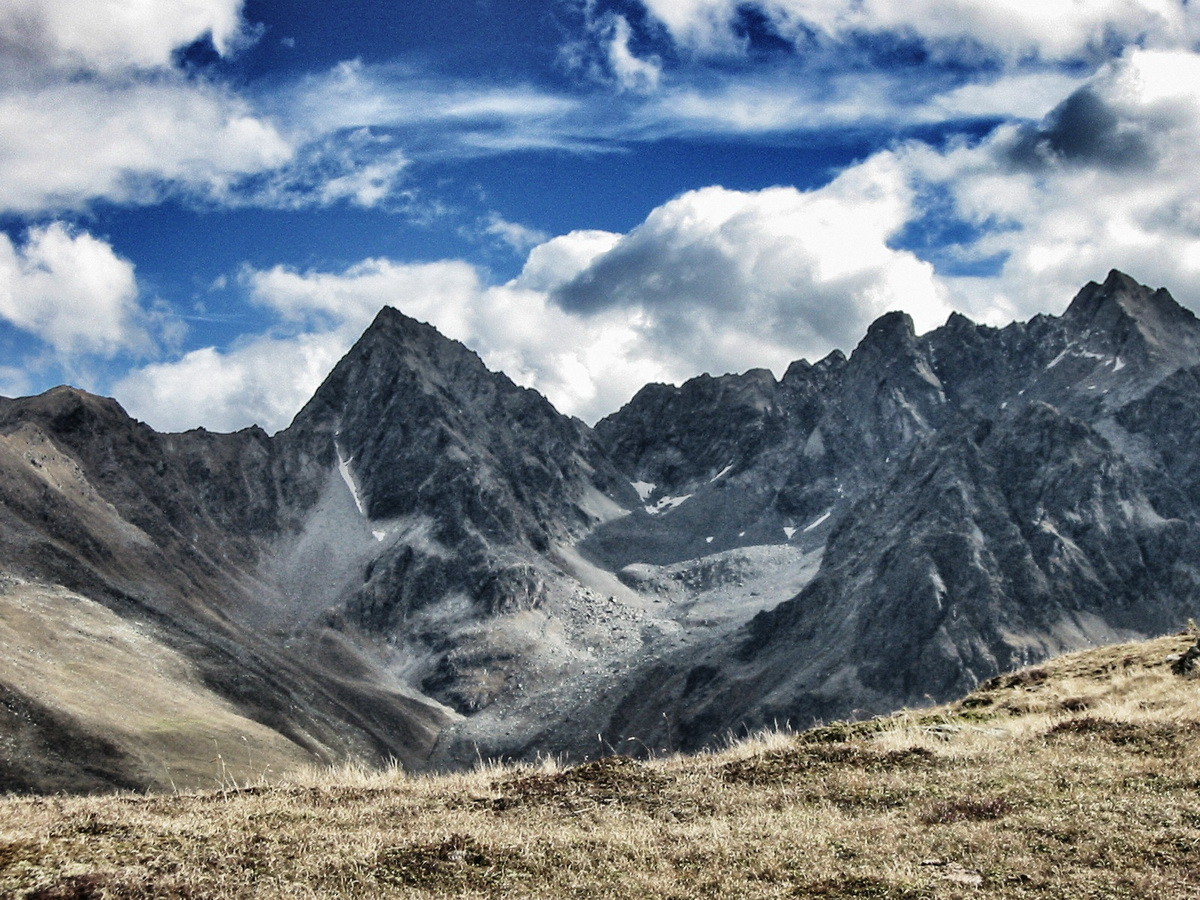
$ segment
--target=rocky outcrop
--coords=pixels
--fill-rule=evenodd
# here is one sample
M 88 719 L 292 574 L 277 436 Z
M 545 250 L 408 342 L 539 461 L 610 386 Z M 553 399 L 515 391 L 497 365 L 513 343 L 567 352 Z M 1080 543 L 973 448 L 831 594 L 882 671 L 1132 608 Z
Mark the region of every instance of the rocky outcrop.
M 637 480 L 654 484 L 659 493 L 673 491 L 699 479 L 707 479 L 749 457 L 779 439 L 784 415 L 776 380 L 768 370 L 756 369 L 741 375 L 698 376 L 678 388 L 660 384 L 646 385 L 621 411 L 597 423 L 596 433 L 614 463 Z
M 319 460 L 326 468 L 341 458 L 352 467 L 364 514 L 372 521 L 426 514 L 437 522 L 436 538 L 456 545 L 470 535 L 492 544 L 525 544 L 544 551 L 552 541 L 574 538 L 596 523 L 580 503 L 591 489 L 630 497 L 629 485 L 613 468 L 585 424 L 559 414 L 539 393 L 515 385 L 505 374 L 488 371 L 476 353 L 386 306 L 356 345 L 338 365 L 289 428 L 277 437 L 282 453 L 300 467 L 307 460 Z

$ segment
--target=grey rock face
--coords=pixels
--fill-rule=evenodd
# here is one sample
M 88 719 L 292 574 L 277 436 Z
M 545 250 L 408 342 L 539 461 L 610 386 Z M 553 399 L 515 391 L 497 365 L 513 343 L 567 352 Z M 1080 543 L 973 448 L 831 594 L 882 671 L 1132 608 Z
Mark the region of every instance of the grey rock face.
M 1092 428 L 1041 403 L 1028 405 L 1007 421 L 966 426 L 916 447 L 893 477 L 856 506 L 830 541 L 821 573 L 803 594 L 752 622 L 741 654 L 748 659 L 767 657 L 797 636 L 822 646 L 822 665 L 852 674 L 860 689 L 841 686 L 853 708 L 872 710 L 960 694 L 987 676 L 1085 640 L 1102 640 L 1119 633 L 1155 632 L 1175 627 L 1195 604 L 1195 592 L 1177 593 L 1181 575 L 1194 582 L 1197 560 L 1183 538 L 1184 522 L 1162 520 L 1153 509 L 1136 472 Z M 807 689 L 821 693 L 823 672 L 812 672 Z M 803 716 L 802 703 L 772 711 Z
M 490 372 L 473 352 L 387 306 L 288 428 L 277 437 L 281 452 L 298 469 L 312 459 L 326 469 L 341 458 L 352 467 L 365 517 L 377 521 L 424 514 L 437 523 L 433 538 L 455 547 L 521 546 L 544 552 L 554 540 L 570 540 L 596 523 L 579 504 L 589 489 L 628 497 L 632 492 L 623 478 L 612 468 L 586 426 L 561 415 L 538 393 L 515 385 L 503 374 Z
M 538 393 L 515 385 L 503 374 L 490 372 L 473 352 L 387 306 L 279 439 L 285 453 L 331 465 L 339 452 L 352 463 L 367 517 L 376 520 L 425 513 L 438 521 L 437 537 L 457 544 L 470 536 L 495 544 L 526 544 L 544 551 L 551 540 L 569 538 L 594 524 L 578 504 L 587 488 L 623 492 L 630 490 L 603 455 L 586 425 L 561 415 Z
M 618 413 L 597 423 L 596 436 L 604 443 L 611 459 L 624 472 L 669 491 L 701 478 L 710 478 L 734 461 L 745 459 L 778 438 L 784 415 L 775 378 L 768 370 L 756 369 L 742 375 L 702 376 L 691 380 L 678 389 L 662 384 L 647 385 Z
M 1144 450 L 1150 491 L 1156 506 L 1164 515 L 1185 517 L 1200 506 L 1200 419 L 1200 367 L 1180 369 L 1163 380 L 1145 395 L 1119 409 L 1115 417 L 1118 424 L 1139 441 L 1139 446 Z
M 875 713 L 955 696 L 997 672 L 1070 648 L 1177 627 L 1200 606 L 1200 562 L 1196 493 L 1198 321 L 1162 291 L 1151 291 L 1114 272 L 1103 285 L 1086 286 L 1061 318 L 1044 316 L 999 330 L 974 325 L 959 315 L 924 338 L 915 338 L 898 315 L 880 320 L 818 402 L 824 471 L 802 456 L 774 502 L 802 508 L 823 476 L 836 479 L 854 498 L 827 539 L 821 571 L 799 595 L 754 618 L 729 652 L 720 646 L 657 674 L 661 695 L 672 696 L 670 726 L 684 746 L 701 746 L 723 731 Z M 666 731 L 632 693 L 622 716 L 660 739 Z M 846 448 L 831 461 L 829 447 Z
M 497 672 L 518 673 L 528 662 L 507 647 L 480 638 L 477 622 L 543 606 L 550 585 L 564 578 L 550 558 L 554 548 L 577 540 L 624 503 L 636 502 L 635 492 L 609 461 L 587 425 L 561 415 L 540 395 L 488 370 L 474 352 L 392 309 L 386 307 L 287 429 L 274 439 L 284 468 L 301 482 L 339 466 L 355 493 L 360 516 L 379 542 L 363 551 L 360 567 L 326 588 L 332 619 L 338 626 L 360 628 L 386 642 L 399 636 L 427 656 L 417 687 L 466 713 L 492 702 L 507 682 Z M 432 610 L 459 597 L 468 607 L 446 623 Z M 473 644 L 469 665 L 453 653 L 463 639 Z M 412 624 L 432 617 L 438 623 Z

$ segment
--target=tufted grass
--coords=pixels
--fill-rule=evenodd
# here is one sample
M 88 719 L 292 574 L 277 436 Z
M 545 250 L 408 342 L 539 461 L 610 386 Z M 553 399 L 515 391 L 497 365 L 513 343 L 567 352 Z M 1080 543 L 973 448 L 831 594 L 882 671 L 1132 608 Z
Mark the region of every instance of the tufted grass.
M 616 757 L 575 766 L 482 766 L 471 773 L 414 777 L 399 771 L 309 771 L 282 781 L 163 796 L 45 797 L 0 799 L 0 897 L 7 898 L 560 898 L 1180 898 L 1200 896 L 1200 679 L 1173 675 L 1166 660 L 1195 642 L 1195 635 L 1176 636 L 1073 654 L 989 682 L 959 703 L 858 723 L 839 723 L 802 734 L 765 734 L 711 754 L 638 762 Z

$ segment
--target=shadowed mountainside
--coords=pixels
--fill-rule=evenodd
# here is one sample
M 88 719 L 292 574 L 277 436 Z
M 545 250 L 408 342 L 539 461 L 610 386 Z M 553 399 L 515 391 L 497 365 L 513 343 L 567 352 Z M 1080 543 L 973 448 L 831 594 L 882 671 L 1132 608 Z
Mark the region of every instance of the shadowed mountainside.
M 1159 633 L 1195 614 L 1200 598 L 1200 450 L 1200 322 L 1170 297 L 1116 273 L 1083 289 L 1064 313 L 994 329 L 957 316 L 923 336 L 901 312 L 882 316 L 851 354 L 794 363 L 779 381 L 764 370 L 648 387 L 594 429 L 560 414 L 540 395 L 488 370 L 471 350 L 387 307 L 284 432 L 159 434 L 128 417 L 117 403 L 69 388 L 0 403 L 0 619 L 8 652 L 0 669 L 0 790 L 84 789 L 201 784 L 217 769 L 282 771 L 312 762 L 400 760 L 408 768 L 465 766 L 481 756 L 591 755 L 609 748 L 696 748 L 764 724 L 872 714 L 958 695 L 1003 670 L 1088 644 Z

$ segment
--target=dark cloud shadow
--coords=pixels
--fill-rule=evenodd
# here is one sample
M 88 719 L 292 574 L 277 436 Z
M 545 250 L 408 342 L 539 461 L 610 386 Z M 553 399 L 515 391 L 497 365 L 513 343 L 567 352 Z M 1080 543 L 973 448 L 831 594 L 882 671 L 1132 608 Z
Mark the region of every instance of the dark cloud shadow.
M 1015 139 L 1003 151 L 1008 163 L 1018 168 L 1036 170 L 1055 163 L 1060 163 L 1114 170 L 1145 170 L 1153 166 L 1155 159 L 1150 139 L 1143 124 L 1132 121 L 1123 121 L 1117 111 L 1089 86 L 1084 86 L 1073 93 L 1049 114 L 1041 125 L 1022 127 Z
M 736 265 L 721 250 L 705 242 L 675 242 L 668 237 L 636 235 L 600 257 L 585 271 L 555 292 L 555 300 L 563 308 L 573 312 L 588 314 L 609 308 L 637 305 L 661 309 L 683 305 L 718 309 L 734 307 L 744 287 L 735 274 Z

